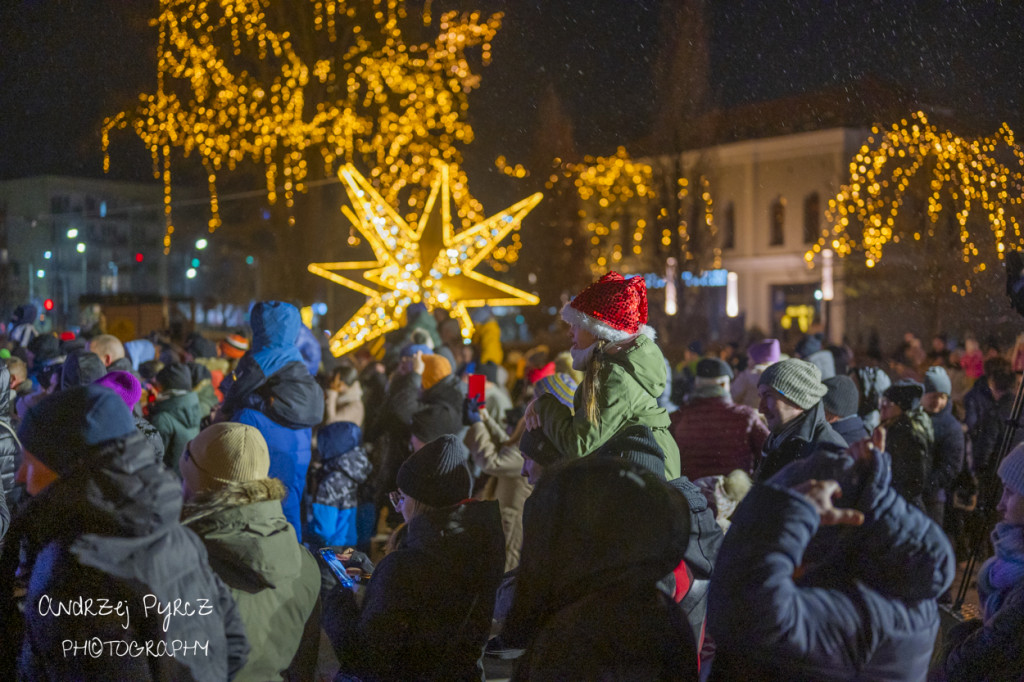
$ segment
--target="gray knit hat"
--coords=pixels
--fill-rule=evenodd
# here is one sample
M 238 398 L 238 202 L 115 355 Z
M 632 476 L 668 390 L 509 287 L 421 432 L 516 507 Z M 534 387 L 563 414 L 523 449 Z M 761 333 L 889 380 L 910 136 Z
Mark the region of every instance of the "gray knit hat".
M 998 470 L 998 474 L 1005 486 L 1011 489 L 1019 495 L 1024 495 L 1024 442 L 1013 448 L 1000 465 Z
M 826 386 L 822 383 L 820 369 L 812 363 L 802 360 L 791 358 L 774 364 L 765 369 L 760 376 L 758 385 L 765 385 L 775 390 L 786 399 L 804 410 L 809 409 L 819 402 L 826 393 Z
M 826 379 L 822 382 L 825 386 L 827 391 L 822 401 L 824 407 L 827 412 L 842 418 L 857 414 L 859 403 L 859 395 L 856 385 L 850 377 L 845 375 L 839 375 Z
M 924 379 L 924 389 L 925 393 L 934 392 L 939 393 L 943 393 L 948 395 L 952 393 L 952 386 L 951 381 L 945 369 L 940 366 L 932 366 L 925 372 Z

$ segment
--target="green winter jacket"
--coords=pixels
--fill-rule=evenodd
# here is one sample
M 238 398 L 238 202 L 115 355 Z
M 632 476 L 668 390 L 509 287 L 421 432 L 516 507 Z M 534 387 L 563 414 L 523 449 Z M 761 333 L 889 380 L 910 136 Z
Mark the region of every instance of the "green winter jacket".
M 232 484 L 226 488 L 198 496 L 183 509 L 183 523 L 200 536 L 206 547 L 211 568 L 229 587 L 242 619 L 251 654 L 234 681 L 278 681 L 291 667 L 290 679 L 313 679 L 319 643 L 319 610 L 320 571 L 313 556 L 298 543 L 294 529 L 284 518 L 280 501 L 287 494 L 283 484 L 275 478 Z
M 645 335 L 641 335 L 624 347 L 609 344 L 602 352 L 603 367 L 599 377 L 598 406 L 601 417 L 598 424 L 589 423 L 582 407 L 582 390 L 577 390 L 574 399 L 575 414 L 551 395 L 541 396 L 534 407 L 541 418 L 544 432 L 563 453 L 576 457 L 588 455 L 624 428 L 638 424 L 648 426 L 665 455 L 665 474 L 668 481 L 681 476 L 680 457 L 678 447 L 668 429 L 670 420 L 666 410 L 658 405 L 657 400 L 666 387 L 667 377 L 664 357 L 655 343 Z
M 164 444 L 164 461 L 167 466 L 180 476 L 179 461 L 189 441 L 199 434 L 202 412 L 197 395 L 193 391 L 155 401 L 150 406 L 149 420 L 159 431 Z

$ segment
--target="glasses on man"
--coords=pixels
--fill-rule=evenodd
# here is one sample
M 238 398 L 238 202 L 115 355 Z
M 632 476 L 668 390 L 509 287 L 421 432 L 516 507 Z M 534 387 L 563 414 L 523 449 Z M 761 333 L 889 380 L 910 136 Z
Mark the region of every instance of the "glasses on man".
M 392 505 L 395 511 L 401 512 L 401 507 L 405 500 L 405 496 L 401 491 L 396 490 L 389 493 L 389 498 Z

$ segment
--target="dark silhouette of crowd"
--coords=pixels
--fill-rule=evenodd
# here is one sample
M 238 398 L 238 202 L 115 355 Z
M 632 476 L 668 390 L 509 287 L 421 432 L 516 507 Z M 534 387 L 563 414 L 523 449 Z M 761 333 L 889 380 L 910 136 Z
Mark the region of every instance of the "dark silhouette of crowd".
M 680 354 L 665 354 L 649 321 L 645 280 L 609 272 L 573 297 L 559 312 L 566 334 L 562 345 L 503 346 L 501 322 L 490 308 L 474 309 L 472 335 L 445 311 L 412 304 L 382 345 L 333 359 L 292 303 L 265 300 L 252 306 L 248 328 L 120 339 L 107 333 L 54 330 L 33 305 L 19 306 L 0 337 L 0 668 L 10 679 L 55 680 L 594 680 L 1024 680 L 1024 435 L 1009 423 L 1024 366 L 1024 338 L 1005 353 L 994 342 L 936 336 L 927 348 L 911 333 L 887 356 L 876 341 L 858 353 L 818 332 L 780 340 L 752 332 L 742 345 L 691 339 Z M 950 606 L 958 581 L 967 581 L 978 612 Z M 963 570 L 972 552 L 983 560 L 976 576 Z

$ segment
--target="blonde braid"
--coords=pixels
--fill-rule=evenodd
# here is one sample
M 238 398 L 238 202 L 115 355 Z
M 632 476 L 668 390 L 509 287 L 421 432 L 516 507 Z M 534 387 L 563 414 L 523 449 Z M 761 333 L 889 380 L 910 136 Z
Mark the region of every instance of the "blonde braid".
M 598 393 L 600 389 L 600 373 L 603 366 L 603 351 L 608 342 L 604 340 L 599 340 L 587 368 L 581 385 L 582 395 L 582 407 L 587 420 L 596 427 L 600 421 L 600 412 L 598 408 Z

